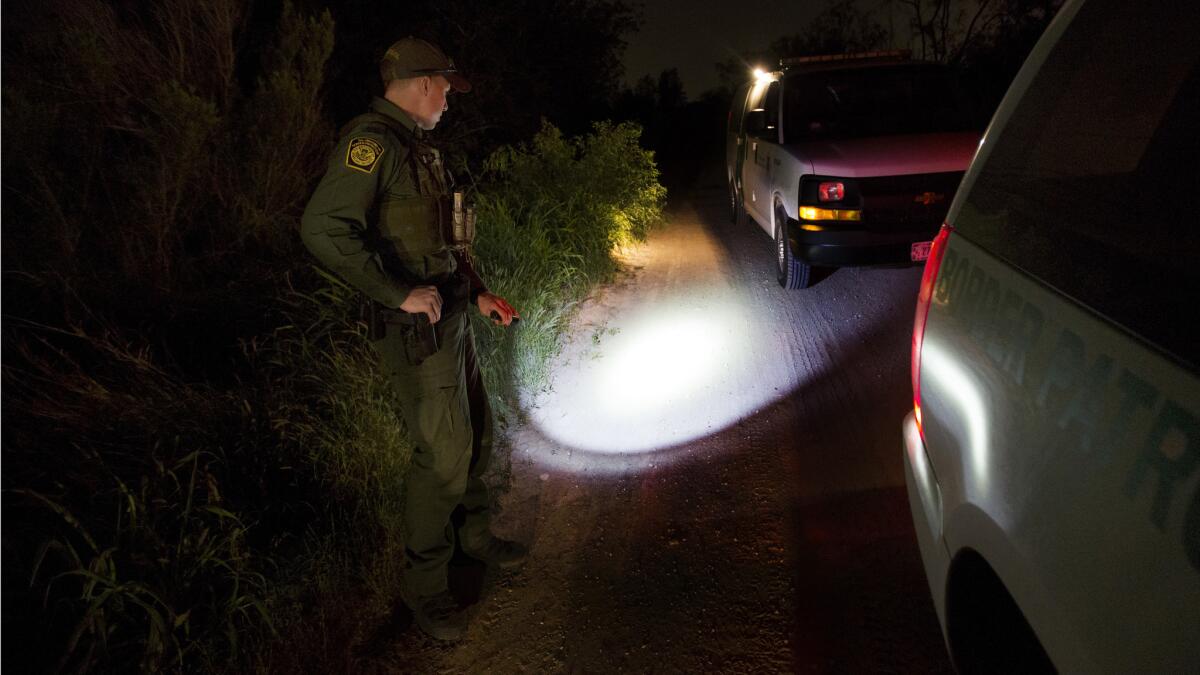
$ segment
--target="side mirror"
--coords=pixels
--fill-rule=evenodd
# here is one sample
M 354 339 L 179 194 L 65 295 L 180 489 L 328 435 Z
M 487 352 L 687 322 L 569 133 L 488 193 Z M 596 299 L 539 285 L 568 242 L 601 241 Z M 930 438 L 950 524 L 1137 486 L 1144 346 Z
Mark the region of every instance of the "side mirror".
M 761 108 L 748 111 L 746 115 L 745 125 L 746 133 L 755 136 L 761 136 L 767 129 L 767 118 L 766 111 Z

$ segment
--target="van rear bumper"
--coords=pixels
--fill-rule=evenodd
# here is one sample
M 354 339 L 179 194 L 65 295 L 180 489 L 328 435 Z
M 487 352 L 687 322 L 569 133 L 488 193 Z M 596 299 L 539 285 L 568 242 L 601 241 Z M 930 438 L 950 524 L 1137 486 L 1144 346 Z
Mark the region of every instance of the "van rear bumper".
M 822 231 L 801 230 L 800 221 L 788 218 L 789 239 L 793 255 L 797 258 L 812 265 L 836 267 L 861 266 L 891 264 L 912 264 L 911 249 L 913 243 L 931 241 L 937 233 L 938 225 L 916 229 L 906 226 L 903 230 L 861 229 L 846 229 L 841 225 L 833 225 Z

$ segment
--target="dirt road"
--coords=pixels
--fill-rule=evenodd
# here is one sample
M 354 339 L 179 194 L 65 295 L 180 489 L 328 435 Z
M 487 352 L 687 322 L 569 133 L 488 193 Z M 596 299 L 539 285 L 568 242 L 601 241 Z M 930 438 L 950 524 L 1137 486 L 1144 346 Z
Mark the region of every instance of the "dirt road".
M 702 193 L 672 210 L 669 225 L 627 258 L 632 272 L 591 299 L 581 311 L 570 343 L 555 365 L 553 390 L 529 397 L 530 422 L 512 433 L 511 488 L 501 496 L 495 530 L 533 545 L 531 559 L 518 571 L 500 572 L 457 559 L 451 572 L 454 591 L 471 604 L 472 626 L 463 642 L 444 646 L 423 636 L 397 613 L 398 633 L 363 658 L 363 669 L 390 672 L 600 673 L 605 672 L 946 672 L 949 668 L 920 564 L 904 491 L 899 424 L 910 403 L 909 338 L 920 269 L 840 270 L 805 291 L 784 291 L 775 284 L 770 240 L 764 232 L 729 225 L 721 192 Z

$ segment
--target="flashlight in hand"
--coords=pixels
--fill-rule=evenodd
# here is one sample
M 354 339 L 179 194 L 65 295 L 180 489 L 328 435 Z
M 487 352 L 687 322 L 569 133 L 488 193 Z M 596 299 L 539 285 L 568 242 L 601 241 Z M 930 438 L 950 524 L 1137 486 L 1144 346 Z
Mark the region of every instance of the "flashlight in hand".
M 495 309 L 490 312 L 490 318 L 496 321 L 501 321 L 502 323 L 503 317 Z M 515 325 L 520 322 L 520 317 L 515 315 L 512 318 L 511 323 Z

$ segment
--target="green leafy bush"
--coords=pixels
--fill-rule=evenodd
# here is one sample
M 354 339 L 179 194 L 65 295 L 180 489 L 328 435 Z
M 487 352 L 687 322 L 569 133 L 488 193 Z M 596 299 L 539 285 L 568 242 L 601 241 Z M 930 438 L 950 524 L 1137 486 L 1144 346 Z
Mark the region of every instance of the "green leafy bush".
M 658 182 L 658 172 L 652 153 L 639 147 L 640 128 L 635 124 L 597 123 L 590 134 L 580 138 L 566 138 L 549 123 L 524 147 L 502 147 L 486 161 L 485 182 L 478 195 L 479 231 L 477 246 L 482 273 L 492 290 L 510 300 L 523 316 L 518 330 L 503 331 L 481 322 L 480 338 L 489 390 L 500 399 L 498 409 L 511 412 L 511 398 L 517 388 L 544 386 L 549 357 L 557 350 L 562 333 L 575 306 L 595 284 L 608 280 L 617 268 L 614 248 L 644 239 L 650 228 L 661 220 L 666 191 Z

